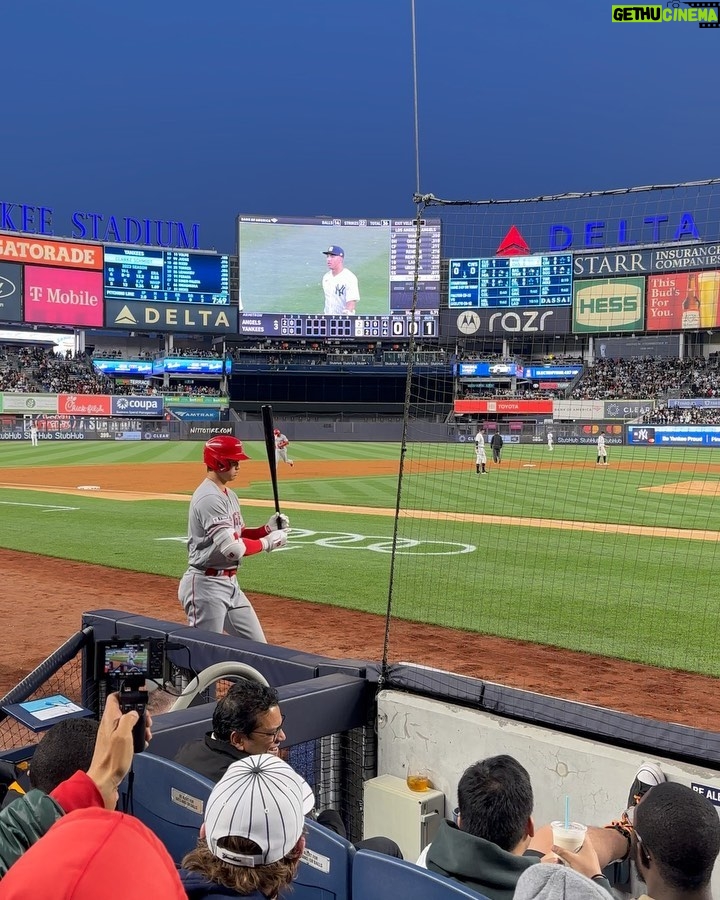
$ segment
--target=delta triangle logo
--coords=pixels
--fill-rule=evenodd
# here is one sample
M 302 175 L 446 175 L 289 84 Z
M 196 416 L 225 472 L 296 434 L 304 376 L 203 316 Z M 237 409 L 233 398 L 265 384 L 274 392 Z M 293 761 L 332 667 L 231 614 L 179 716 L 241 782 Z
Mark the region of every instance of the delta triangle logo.
M 530 248 L 520 233 L 516 226 L 512 225 L 498 247 L 496 254 L 498 256 L 522 256 L 531 254 Z
M 126 304 L 118 314 L 115 319 L 115 324 L 125 324 L 136 325 L 138 322 Z

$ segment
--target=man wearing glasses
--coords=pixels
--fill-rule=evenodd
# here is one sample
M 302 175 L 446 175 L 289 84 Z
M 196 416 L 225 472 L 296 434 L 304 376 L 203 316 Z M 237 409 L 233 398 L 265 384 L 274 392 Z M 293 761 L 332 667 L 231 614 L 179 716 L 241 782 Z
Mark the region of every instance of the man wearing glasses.
M 200 739 L 189 742 L 182 746 L 174 758 L 176 762 L 201 774 L 217 784 L 233 762 L 258 754 L 268 753 L 278 756 L 281 742 L 287 740 L 283 725 L 285 717 L 279 710 L 277 689 L 249 680 L 240 680 L 232 685 L 225 696 L 216 704 L 212 721 L 213 730 Z M 355 847 L 363 847 L 397 857 L 403 858 L 398 845 L 387 837 L 377 836 L 357 843 Z M 344 823 L 336 810 L 325 810 L 317 815 L 317 822 L 343 837 L 347 838 Z
M 287 738 L 282 728 L 284 717 L 279 710 L 277 690 L 254 681 L 240 680 L 231 686 L 226 695 L 217 704 L 213 713 L 212 730 L 201 739 L 189 742 L 182 746 L 175 757 L 175 761 L 201 774 L 214 782 L 219 781 L 231 763 L 249 756 L 264 753 L 278 755 L 280 744 Z

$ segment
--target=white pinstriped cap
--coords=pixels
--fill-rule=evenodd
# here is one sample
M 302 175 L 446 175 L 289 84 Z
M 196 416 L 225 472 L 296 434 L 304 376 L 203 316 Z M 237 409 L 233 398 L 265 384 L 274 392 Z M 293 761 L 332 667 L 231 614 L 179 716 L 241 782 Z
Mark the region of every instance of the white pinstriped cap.
M 217 858 L 232 865 L 252 867 L 271 864 L 284 858 L 296 845 L 303 832 L 305 815 L 313 809 L 315 800 L 312 790 L 305 780 L 286 763 L 273 754 L 258 754 L 233 762 L 213 789 L 207 802 L 205 814 L 205 837 L 211 853 Z M 260 846 L 261 853 L 254 855 L 237 853 L 217 845 L 220 840 L 232 836 L 243 837 Z

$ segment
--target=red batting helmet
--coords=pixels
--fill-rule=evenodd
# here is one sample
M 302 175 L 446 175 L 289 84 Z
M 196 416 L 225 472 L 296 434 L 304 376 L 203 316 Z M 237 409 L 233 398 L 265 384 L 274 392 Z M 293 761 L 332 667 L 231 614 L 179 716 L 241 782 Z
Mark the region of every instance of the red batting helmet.
M 275 428 L 273 432 L 276 436 L 280 435 L 280 430 L 276 428 Z
M 216 472 L 225 472 L 230 468 L 228 462 L 246 460 L 250 458 L 244 453 L 242 442 L 233 436 L 227 435 L 216 435 L 206 442 L 203 454 L 203 458 L 206 466 Z

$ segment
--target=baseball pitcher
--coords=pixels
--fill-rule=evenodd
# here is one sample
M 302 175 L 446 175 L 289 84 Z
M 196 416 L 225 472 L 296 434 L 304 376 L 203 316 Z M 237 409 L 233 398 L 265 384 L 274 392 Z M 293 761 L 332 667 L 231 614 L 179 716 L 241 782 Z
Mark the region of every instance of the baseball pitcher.
M 275 427 L 274 432 L 275 452 L 276 464 L 282 461 L 292 467 L 294 466 L 294 461 L 288 458 L 288 451 L 289 441 L 285 435 L 281 431 Z

